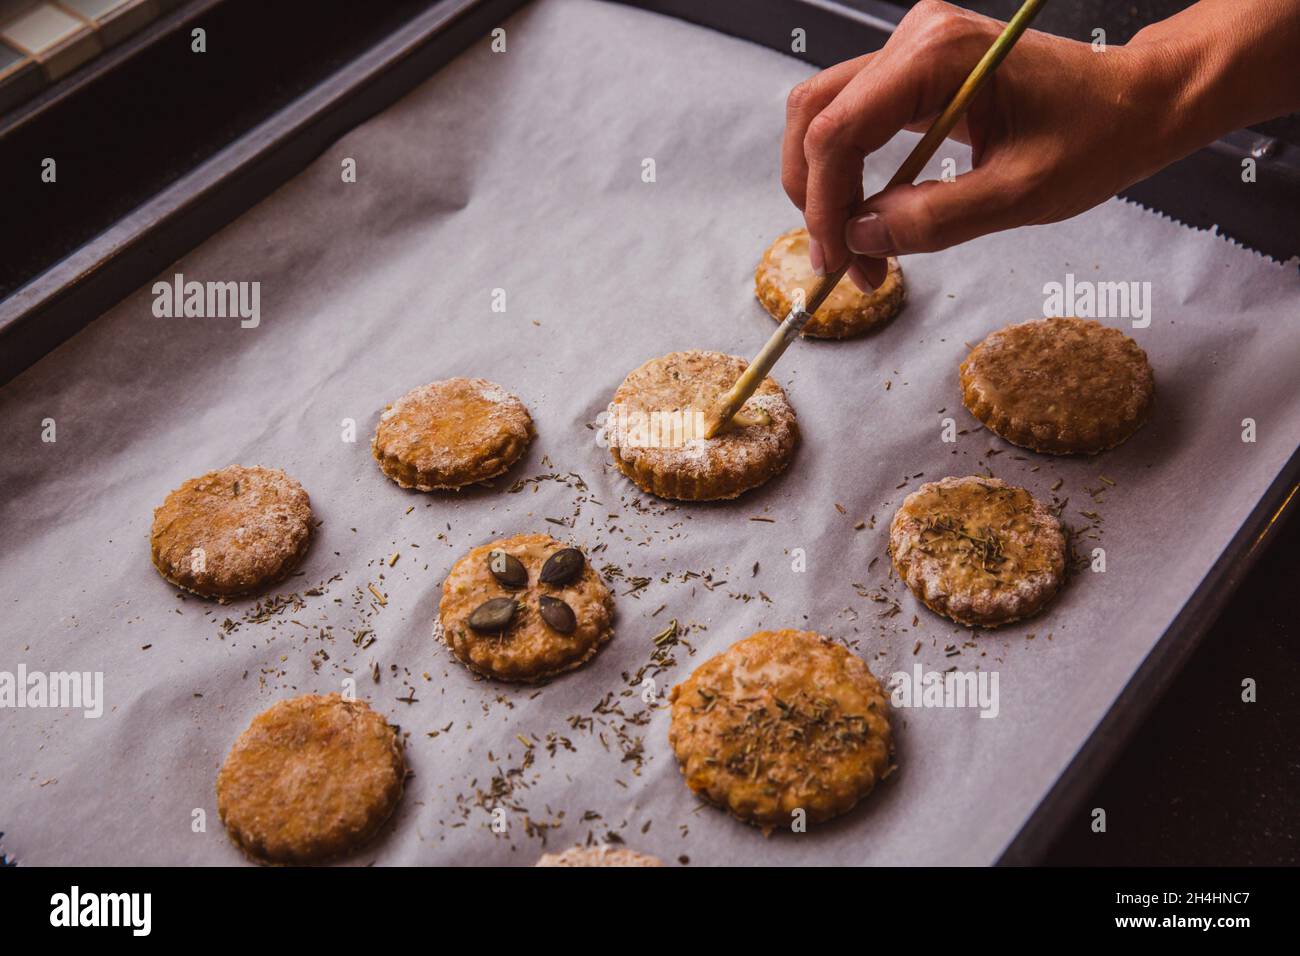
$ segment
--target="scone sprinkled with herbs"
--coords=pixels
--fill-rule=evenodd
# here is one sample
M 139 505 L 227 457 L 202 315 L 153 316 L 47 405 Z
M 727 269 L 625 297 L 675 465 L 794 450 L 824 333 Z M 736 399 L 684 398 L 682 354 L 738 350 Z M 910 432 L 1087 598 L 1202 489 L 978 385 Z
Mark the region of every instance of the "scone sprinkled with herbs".
M 1046 506 L 1027 491 L 993 478 L 970 476 L 927 483 L 908 496 L 896 513 L 890 527 L 890 554 L 899 577 L 929 609 L 967 626 L 993 627 L 1021 619 L 1038 612 L 1059 590 L 1065 572 L 1066 540 L 1061 524 Z
M 849 811 L 892 770 L 892 737 L 887 696 L 864 662 L 839 643 L 811 631 L 781 630 L 757 632 L 703 663 L 682 683 L 672 689 L 669 739 L 689 788 L 702 798 L 769 832 L 799 822 L 818 823 Z

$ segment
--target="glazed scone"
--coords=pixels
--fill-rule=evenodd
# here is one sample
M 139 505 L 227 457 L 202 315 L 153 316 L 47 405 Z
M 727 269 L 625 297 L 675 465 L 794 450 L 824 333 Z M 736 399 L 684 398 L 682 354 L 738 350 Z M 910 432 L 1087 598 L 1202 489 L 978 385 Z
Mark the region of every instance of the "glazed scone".
M 672 690 L 669 739 L 689 788 L 700 797 L 767 831 L 792 825 L 797 810 L 803 810 L 809 823 L 819 823 L 852 809 L 892 768 L 892 738 L 886 694 L 865 663 L 838 643 L 811 631 L 784 630 L 757 632 L 704 663 Z
M 684 351 L 652 359 L 630 373 L 616 391 L 609 406 L 604 432 L 613 461 L 622 473 L 643 490 L 663 498 L 695 501 L 733 498 L 770 480 L 788 465 L 798 440 L 797 418 L 780 385 L 767 377 L 741 410 L 731 428 L 712 439 L 703 438 L 705 417 L 749 365 L 745 359 L 708 351 Z
M 309 496 L 298 482 L 279 469 L 232 465 L 186 481 L 170 493 L 154 513 L 150 537 L 152 564 L 169 583 L 206 597 L 225 597 L 246 594 L 283 579 L 297 566 L 309 547 L 313 525 Z
M 520 534 L 475 548 L 454 564 L 443 585 L 435 638 L 445 642 L 460 661 L 478 673 L 505 681 L 535 682 L 578 667 L 592 658 L 611 636 L 614 604 L 612 594 L 580 550 L 563 544 L 546 534 Z
M 905 498 L 890 526 L 890 554 L 899 577 L 928 608 L 966 626 L 995 627 L 1036 614 L 1059 590 L 1064 576 L 1067 542 L 1059 520 L 1027 491 L 993 478 L 970 476 L 927 483 Z
M 629 849 L 611 847 L 607 844 L 596 847 L 573 847 L 558 854 L 545 854 L 535 863 L 535 867 L 662 867 L 663 863 L 656 857 L 638 853 Z
M 534 434 L 532 419 L 522 401 L 495 384 L 481 378 L 453 378 L 415 388 L 386 408 L 380 418 L 372 444 L 372 453 L 384 473 L 402 487 L 426 492 L 457 489 L 504 474 L 522 455 Z
M 841 339 L 861 335 L 893 318 L 902 309 L 906 296 L 903 274 L 898 259 L 889 257 L 885 281 L 870 294 L 861 292 L 845 274 L 804 327 L 801 334 L 811 337 Z M 772 243 L 763 256 L 755 272 L 756 296 L 770 315 L 779 323 L 787 317 L 797 297 L 803 307 L 822 278 L 813 273 L 808 257 L 809 233 L 802 227 L 787 232 Z
M 257 861 L 284 864 L 319 863 L 359 848 L 373 837 L 392 813 L 401 797 L 406 773 L 401 741 L 396 730 L 364 702 L 347 700 L 335 693 L 326 696 L 308 695 L 280 701 L 258 715 L 236 741 L 216 778 L 218 814 L 235 843 Z
M 1146 420 L 1154 395 L 1154 375 L 1145 353 L 1129 336 L 1095 321 L 1075 318 L 1050 318 L 1011 325 L 991 334 L 967 355 L 959 370 L 964 405 L 993 432 L 1013 444 L 1041 452 L 1060 454 L 1093 454 L 1122 443 Z

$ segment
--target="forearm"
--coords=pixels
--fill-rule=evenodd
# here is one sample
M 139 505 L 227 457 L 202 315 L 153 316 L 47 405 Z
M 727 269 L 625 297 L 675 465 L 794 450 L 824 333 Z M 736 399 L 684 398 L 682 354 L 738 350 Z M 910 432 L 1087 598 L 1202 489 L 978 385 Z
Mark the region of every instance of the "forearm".
M 1300 109 L 1300 0 L 1202 0 L 1186 10 L 1140 31 L 1124 49 L 1137 57 L 1143 69 L 1164 75 L 1170 98 L 1169 136 L 1176 155 L 1183 155 L 1235 128 L 1250 125 Z
M 939 250 L 990 232 L 1072 218 L 1232 130 L 1300 109 L 1300 0 L 1202 0 L 1182 13 L 1142 30 L 1127 44 L 1105 49 L 1028 30 L 970 109 L 956 133 L 975 146 L 974 168 L 950 182 L 898 186 L 861 198 L 863 161 L 901 128 L 925 129 L 1004 25 L 944 3 L 917 1 L 882 51 L 837 66 L 800 85 L 790 97 L 783 151 L 783 185 L 807 221 L 813 270 L 833 269 L 853 255 L 859 286 L 881 281 L 884 256 Z

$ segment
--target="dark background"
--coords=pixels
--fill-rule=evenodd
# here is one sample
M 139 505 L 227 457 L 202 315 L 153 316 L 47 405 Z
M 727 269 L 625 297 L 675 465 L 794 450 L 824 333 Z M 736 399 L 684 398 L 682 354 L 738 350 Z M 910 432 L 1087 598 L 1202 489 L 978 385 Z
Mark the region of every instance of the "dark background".
M 1077 814 L 1069 820 L 1043 862 L 1056 865 L 1300 865 L 1300 747 L 1296 747 L 1300 717 L 1300 656 L 1297 652 L 1296 589 L 1300 587 L 1300 520 L 1291 519 L 1277 536 L 1182 671 Z M 1097 835 L 1090 830 L 1090 811 L 1096 806 L 1107 810 L 1107 833 Z M 1248 676 L 1257 681 L 1257 703 L 1241 701 L 1241 681 Z

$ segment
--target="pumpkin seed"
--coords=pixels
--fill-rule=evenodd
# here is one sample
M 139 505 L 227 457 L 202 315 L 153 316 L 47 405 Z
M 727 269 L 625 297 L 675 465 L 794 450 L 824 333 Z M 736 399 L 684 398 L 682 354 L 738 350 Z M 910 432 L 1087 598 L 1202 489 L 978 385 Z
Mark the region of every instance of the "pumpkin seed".
M 544 595 L 539 598 L 540 614 L 546 624 L 556 631 L 562 634 L 570 634 L 576 629 L 577 623 L 575 614 L 569 605 L 562 600 Z
M 474 610 L 469 617 L 468 624 L 474 630 L 484 632 L 499 632 L 505 630 L 511 622 L 517 610 L 517 602 L 512 598 L 502 597 L 492 599 L 484 603 Z
M 509 589 L 521 589 L 527 586 L 527 571 L 521 562 L 510 554 L 500 550 L 492 550 L 488 556 L 488 567 L 492 574 L 501 585 Z
M 539 578 L 542 583 L 555 586 L 562 586 L 570 583 L 578 577 L 584 567 L 584 557 L 581 551 L 575 548 L 566 548 L 556 552 L 549 557 L 542 567 Z

